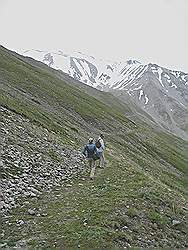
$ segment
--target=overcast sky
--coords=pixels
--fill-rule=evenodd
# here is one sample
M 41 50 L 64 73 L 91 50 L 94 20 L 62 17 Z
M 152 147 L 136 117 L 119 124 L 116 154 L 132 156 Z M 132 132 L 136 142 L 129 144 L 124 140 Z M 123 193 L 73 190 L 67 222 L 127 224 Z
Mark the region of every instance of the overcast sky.
M 143 63 L 153 62 L 168 68 L 180 70 L 188 72 L 188 0 L 0 0 L 0 44 L 8 48 L 19 52 L 28 49 L 40 49 L 70 51 L 78 51 L 101 58 L 118 61 L 121 60 L 136 59 Z

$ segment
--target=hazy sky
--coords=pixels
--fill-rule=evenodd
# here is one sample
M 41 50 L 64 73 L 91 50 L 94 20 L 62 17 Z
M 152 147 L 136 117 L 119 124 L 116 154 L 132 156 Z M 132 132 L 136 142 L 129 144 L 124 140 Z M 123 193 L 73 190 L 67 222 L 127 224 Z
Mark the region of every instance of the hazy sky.
M 80 51 L 97 57 L 116 61 L 121 60 L 136 59 L 143 63 L 152 62 L 173 69 L 182 70 L 188 73 L 188 0 L 0 0 L 0 44 L 12 50 L 21 51 L 27 49 L 43 49 L 68 51 Z

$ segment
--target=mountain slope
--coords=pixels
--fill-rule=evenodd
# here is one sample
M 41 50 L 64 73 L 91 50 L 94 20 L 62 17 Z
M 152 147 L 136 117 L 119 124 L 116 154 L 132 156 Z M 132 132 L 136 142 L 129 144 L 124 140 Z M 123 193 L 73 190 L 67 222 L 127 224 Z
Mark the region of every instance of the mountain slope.
M 120 98 L 121 101 L 125 101 L 129 99 L 137 106 L 150 116 L 155 122 L 166 130 L 177 135 L 186 140 L 188 140 L 187 127 L 188 129 L 188 74 L 179 71 L 169 70 L 154 64 L 144 65 L 135 60 L 129 60 L 124 62 L 116 63 L 102 61 L 90 56 L 85 55 L 81 53 L 73 53 L 71 56 L 66 54 L 61 51 L 55 52 L 40 51 L 34 50 L 30 50 L 23 53 L 47 64 L 49 66 L 61 70 L 76 79 L 90 86 L 106 91 L 110 91 Z
M 133 121 L 129 120 L 125 114 L 130 109 L 108 93 L 101 93 L 94 89 L 84 89 L 85 85 L 75 85 L 62 80 L 62 75 L 44 65 L 19 55 L 0 47 L 0 108 L 1 135 L 3 139 L 0 143 L 1 149 L 1 158 L 0 165 L 3 173 L 0 184 L 3 191 L 0 197 L 4 199 L 2 222 L 1 247 L 61 248 L 80 247 L 84 249 L 93 248 L 140 247 L 187 247 L 186 237 L 187 193 L 187 151 L 188 145 L 185 141 L 144 124 L 137 119 Z M 107 162 L 106 168 L 101 170 L 97 169 L 97 174 L 93 183 L 88 178 L 89 170 L 80 153 L 89 136 L 96 136 L 103 131 L 107 144 L 106 152 Z M 12 211 L 7 213 L 8 206 L 15 207 Z

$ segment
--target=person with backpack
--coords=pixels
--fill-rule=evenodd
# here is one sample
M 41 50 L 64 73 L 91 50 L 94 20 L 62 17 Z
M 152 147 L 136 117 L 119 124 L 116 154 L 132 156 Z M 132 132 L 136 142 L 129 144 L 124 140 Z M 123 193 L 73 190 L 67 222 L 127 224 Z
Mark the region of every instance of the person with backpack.
M 90 179 L 93 179 L 94 177 L 96 165 L 95 162 L 95 158 L 97 154 L 97 149 L 93 138 L 89 138 L 88 143 L 89 144 L 86 144 L 84 148 L 83 153 L 86 157 L 88 160 L 90 169 L 91 169 L 90 175 Z
M 97 149 L 98 155 L 100 156 L 99 163 L 99 167 L 102 168 L 104 167 L 105 162 L 104 151 L 105 147 L 104 140 L 104 135 L 102 134 L 101 133 L 95 144 Z

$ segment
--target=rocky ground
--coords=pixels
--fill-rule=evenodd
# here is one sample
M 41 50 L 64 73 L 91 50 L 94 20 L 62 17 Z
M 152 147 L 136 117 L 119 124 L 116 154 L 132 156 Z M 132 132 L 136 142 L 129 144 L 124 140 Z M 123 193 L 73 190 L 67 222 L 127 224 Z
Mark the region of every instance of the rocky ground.
M 85 163 L 80 152 L 70 147 L 68 148 L 61 142 L 57 138 L 55 133 L 50 132 L 46 129 L 33 124 L 27 119 L 3 107 L 0 107 L 1 116 L 0 117 L 0 148 L 1 152 L 0 157 L 1 179 L 0 177 L 1 198 L 0 205 L 1 213 L 5 215 L 13 210 L 11 209 L 22 205 L 22 201 L 26 198 L 31 199 L 38 199 L 42 195 L 43 191 L 50 191 L 53 187 L 62 185 L 62 183 L 81 173 L 85 168 Z

